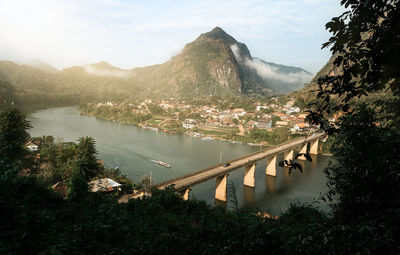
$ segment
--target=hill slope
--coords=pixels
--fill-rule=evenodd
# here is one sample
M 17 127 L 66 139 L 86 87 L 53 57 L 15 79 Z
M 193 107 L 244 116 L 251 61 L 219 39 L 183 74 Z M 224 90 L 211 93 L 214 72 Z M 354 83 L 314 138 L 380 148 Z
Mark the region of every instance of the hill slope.
M 194 41 L 186 45 L 182 51 L 165 63 L 161 64 L 127 70 L 120 69 L 104 62 L 83 66 L 74 66 L 60 71 L 42 61 L 36 61 L 28 65 L 19 65 L 9 61 L 0 61 L 0 80 L 8 82 L 15 90 L 17 101 L 30 105 L 34 104 L 45 105 L 73 104 L 84 99 L 104 99 L 108 100 L 121 99 L 128 97 L 191 97 L 215 95 L 222 96 L 261 95 L 268 95 L 291 91 L 312 75 L 300 68 L 285 66 L 267 62 L 251 56 L 250 51 L 244 43 L 239 42 L 220 28 L 216 26 L 212 31 L 202 34 Z
M 237 45 L 240 49 L 242 59 L 252 58 L 246 45 L 238 42 L 220 28 L 216 27 L 210 32 L 201 35 L 194 41 L 186 45 L 183 50 L 169 61 L 163 64 L 141 68 L 136 68 L 132 70 L 133 78 L 139 86 L 151 90 L 155 93 L 159 93 L 183 97 L 192 96 L 225 95 L 231 95 L 250 94 L 254 93 L 261 94 L 267 94 L 273 92 L 273 90 L 264 79 L 261 78 L 257 73 L 242 62 L 240 58 L 236 58 L 230 46 Z

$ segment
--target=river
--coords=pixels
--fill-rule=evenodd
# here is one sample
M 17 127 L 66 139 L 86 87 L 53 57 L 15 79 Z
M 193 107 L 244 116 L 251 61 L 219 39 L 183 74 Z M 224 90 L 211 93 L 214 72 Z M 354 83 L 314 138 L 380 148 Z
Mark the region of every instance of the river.
M 254 152 L 260 148 L 246 145 L 220 141 L 204 141 L 200 139 L 178 134 L 167 134 L 123 124 L 113 122 L 79 114 L 77 107 L 62 107 L 42 110 L 29 114 L 28 119 L 34 127 L 30 130 L 31 136 L 52 135 L 56 138 L 66 141 L 76 142 L 79 137 L 90 136 L 95 139 L 99 157 L 110 167 L 119 167 L 122 173 L 134 181 L 139 181 L 143 175 L 151 174 L 154 183 L 160 182 L 217 164 L 222 156 L 222 162 Z M 259 162 L 256 167 L 256 188 L 243 187 L 243 169 L 238 169 L 232 172 L 229 177 L 229 185 L 233 185 L 238 203 L 242 207 L 256 207 L 279 216 L 292 203 L 313 203 L 324 211 L 328 210 L 327 205 L 318 200 L 319 195 L 327 191 L 326 180 L 323 171 L 332 157 L 320 155 L 315 155 L 312 162 L 301 162 L 304 169 L 303 175 L 295 170 L 289 177 L 287 168 L 278 167 L 276 177 L 265 176 L 265 161 Z M 191 198 L 205 201 L 211 204 L 215 204 L 214 196 L 215 180 L 211 179 L 195 186 L 191 192 Z M 157 165 L 149 160 L 158 159 L 169 163 L 173 167 L 167 168 Z M 233 199 L 234 193 L 230 192 L 227 199 Z

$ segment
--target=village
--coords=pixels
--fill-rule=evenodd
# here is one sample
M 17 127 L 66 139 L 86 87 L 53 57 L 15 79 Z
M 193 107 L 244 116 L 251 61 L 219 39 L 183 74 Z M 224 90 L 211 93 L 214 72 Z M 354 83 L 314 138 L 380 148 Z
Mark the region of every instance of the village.
M 171 98 L 167 100 L 146 99 L 142 101 L 136 100 L 132 102 L 106 102 L 81 104 L 80 109 L 81 113 L 122 123 L 133 124 L 139 127 L 167 133 L 182 133 L 205 140 L 224 140 L 236 143 L 246 143 L 250 145 L 261 145 L 266 146 L 286 141 L 291 137 L 295 137 L 305 135 L 314 129 L 307 121 L 307 115 L 294 98 L 281 99 L 273 97 L 268 100 L 253 100 L 239 104 L 232 99 L 207 101 L 197 100 L 183 100 Z M 333 124 L 336 119 L 334 115 L 329 121 Z M 235 107 L 239 105 L 244 107 Z

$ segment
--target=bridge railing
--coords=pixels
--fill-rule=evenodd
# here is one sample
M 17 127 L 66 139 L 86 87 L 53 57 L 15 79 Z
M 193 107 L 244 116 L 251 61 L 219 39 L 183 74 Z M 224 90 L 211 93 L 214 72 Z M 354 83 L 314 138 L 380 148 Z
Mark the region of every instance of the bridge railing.
M 150 188 L 157 188 L 161 186 L 164 186 L 177 180 L 190 177 L 198 174 L 206 172 L 214 168 L 218 167 L 227 163 L 230 163 L 236 161 L 241 160 L 248 157 L 259 154 L 266 151 L 276 148 L 278 148 L 284 145 L 292 143 L 296 141 L 304 140 L 306 142 L 309 140 L 314 140 L 313 137 L 300 137 L 302 138 L 292 140 L 276 145 L 269 147 L 265 149 L 248 154 L 241 157 L 230 160 L 223 163 L 211 166 L 202 170 L 192 172 L 192 173 L 174 178 L 157 184 L 151 186 Z M 228 171 L 231 171 L 237 168 L 228 169 Z M 314 133 L 317 134 L 323 134 L 321 133 Z

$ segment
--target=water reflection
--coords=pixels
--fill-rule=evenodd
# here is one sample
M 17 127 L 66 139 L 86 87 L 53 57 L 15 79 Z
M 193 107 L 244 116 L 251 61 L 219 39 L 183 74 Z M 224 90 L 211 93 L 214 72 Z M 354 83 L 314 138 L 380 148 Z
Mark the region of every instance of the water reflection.
M 255 192 L 255 188 L 246 186 L 243 186 L 243 195 L 245 203 L 244 204 L 245 207 L 250 207 L 254 204 Z
M 265 182 L 266 190 L 269 194 L 273 194 L 276 192 L 275 188 L 276 190 L 275 184 L 276 186 L 276 177 L 271 176 L 267 175 L 265 175 Z

